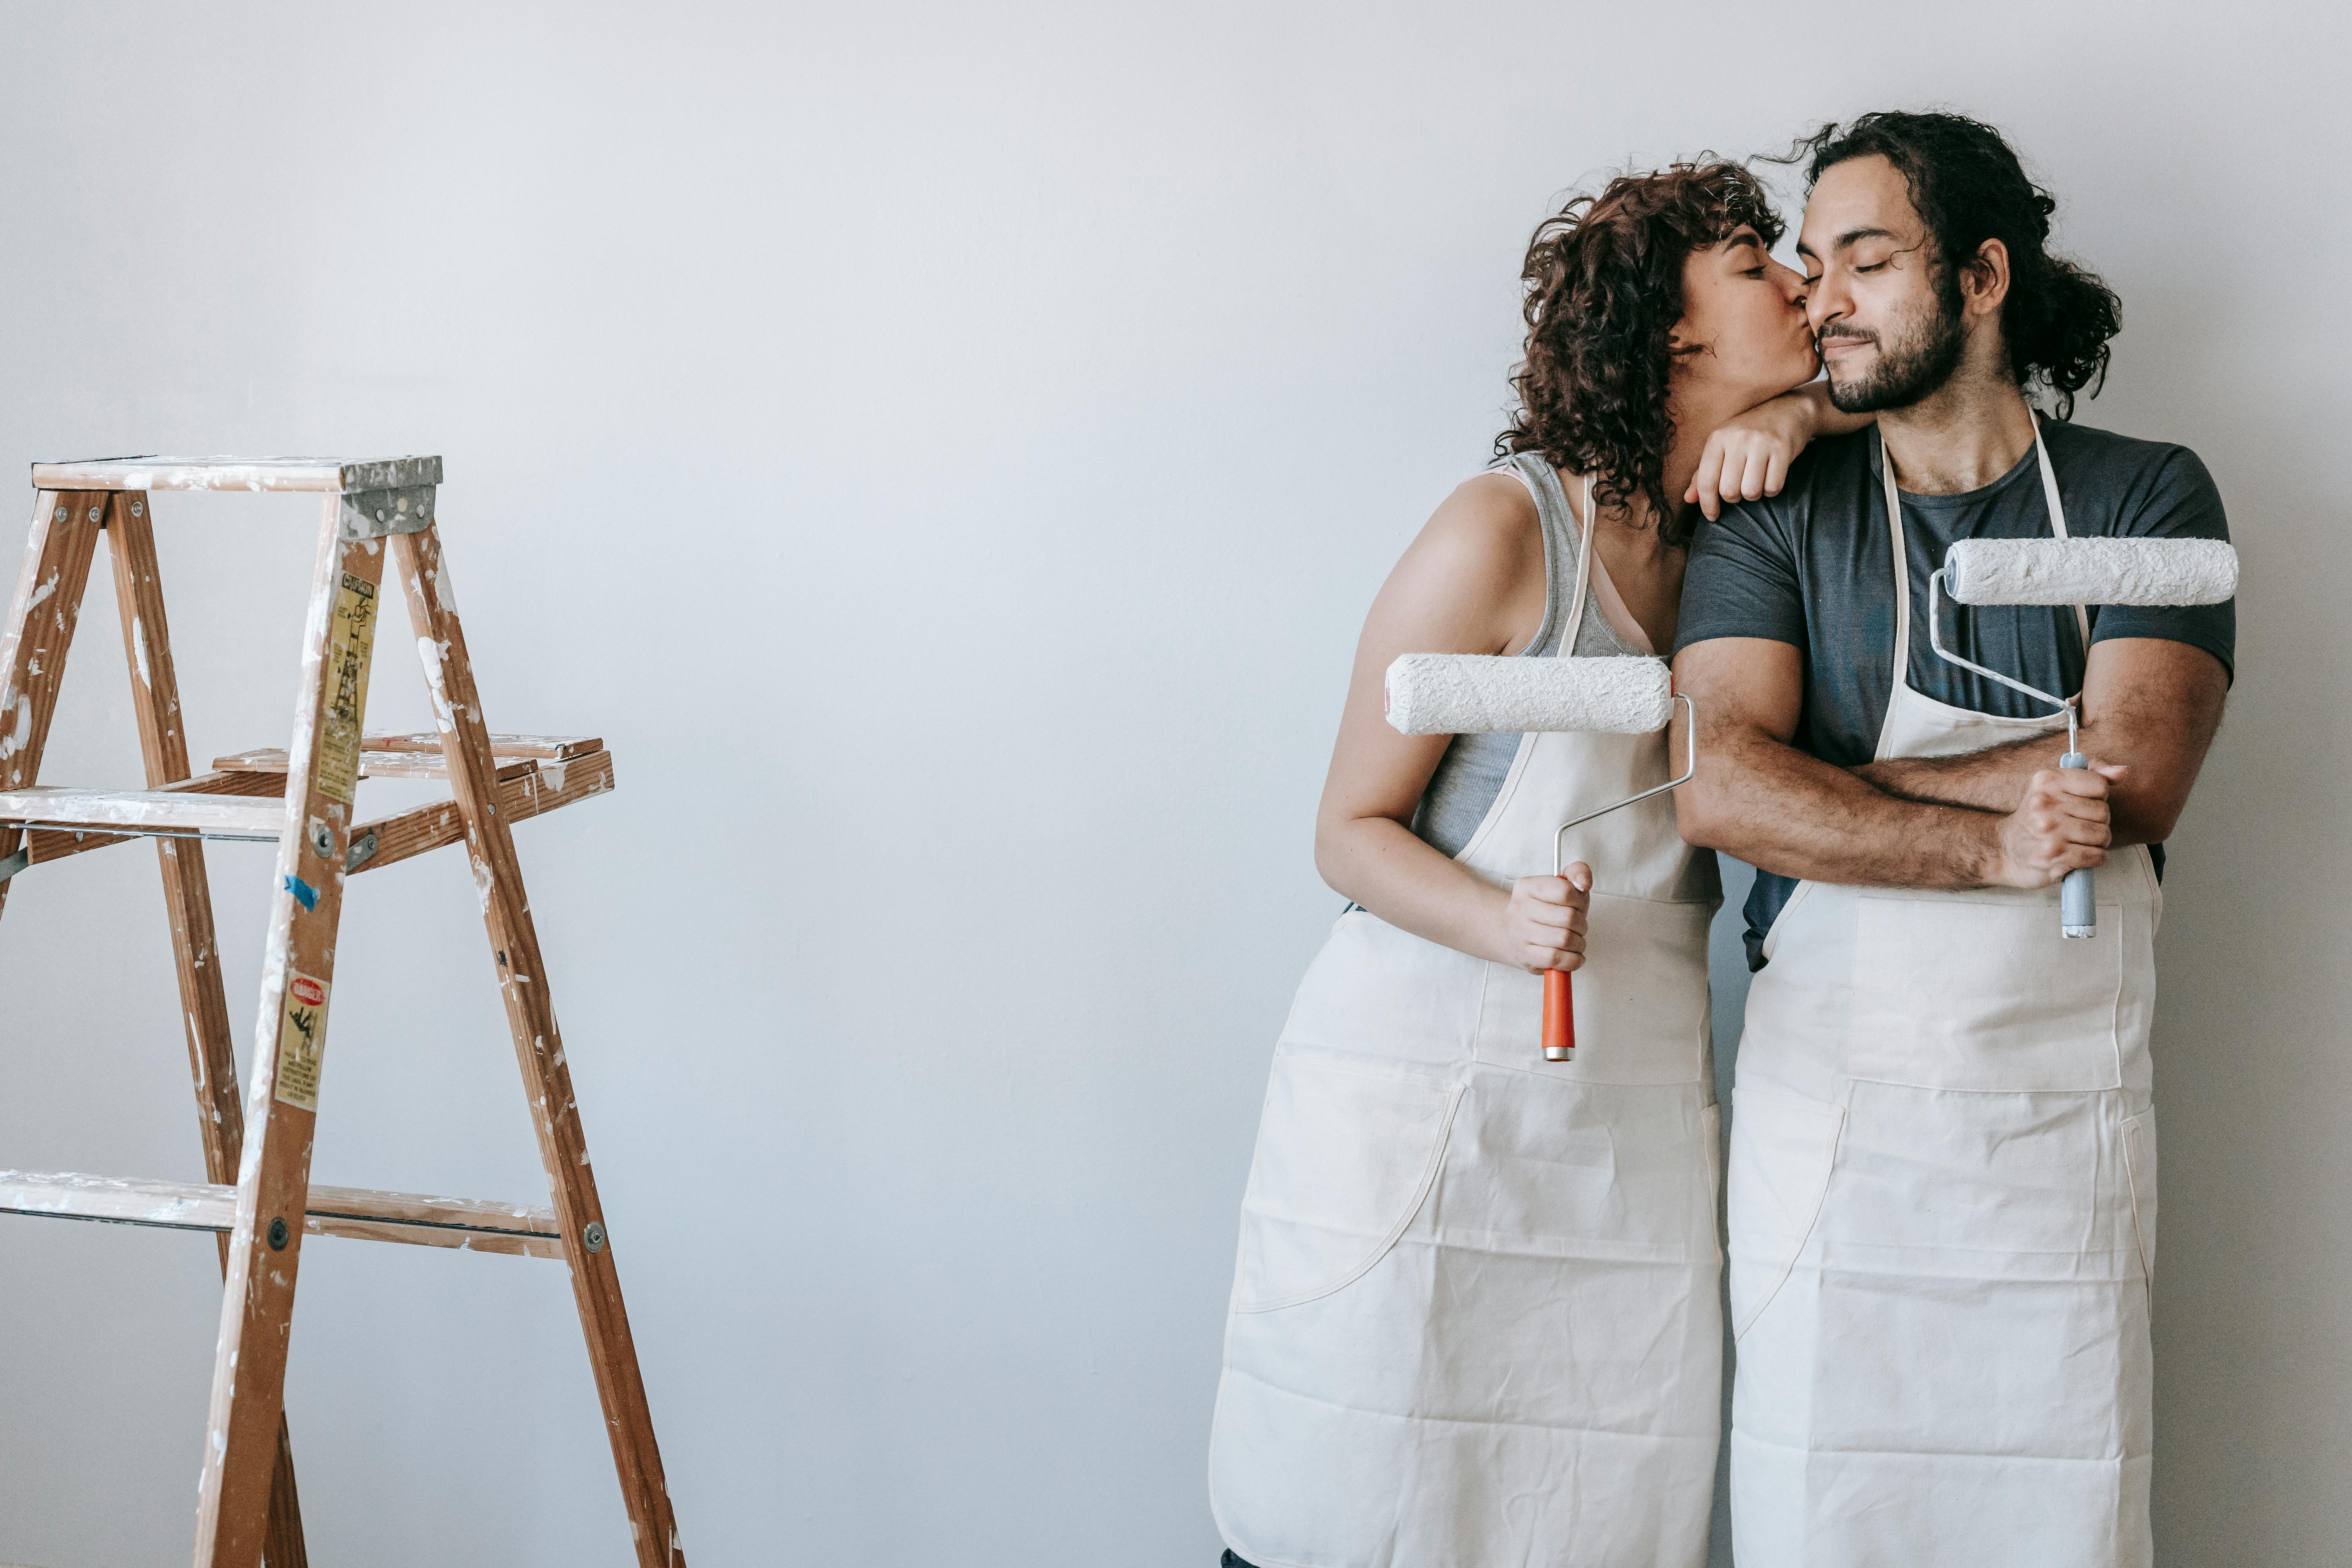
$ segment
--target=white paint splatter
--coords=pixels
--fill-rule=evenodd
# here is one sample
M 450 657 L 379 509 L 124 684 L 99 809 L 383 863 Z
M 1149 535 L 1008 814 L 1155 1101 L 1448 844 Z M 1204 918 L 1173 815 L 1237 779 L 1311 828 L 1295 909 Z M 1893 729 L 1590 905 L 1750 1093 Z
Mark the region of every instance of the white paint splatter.
M 0 735 L 0 758 L 5 758 L 29 748 L 32 722 L 31 705 L 28 694 L 16 698 L 13 732 Z
M 443 661 L 447 647 L 428 637 L 420 637 L 417 640 L 418 649 L 425 669 L 436 714 L 438 730 L 446 735 L 455 731 L 455 719 L 444 682 Z

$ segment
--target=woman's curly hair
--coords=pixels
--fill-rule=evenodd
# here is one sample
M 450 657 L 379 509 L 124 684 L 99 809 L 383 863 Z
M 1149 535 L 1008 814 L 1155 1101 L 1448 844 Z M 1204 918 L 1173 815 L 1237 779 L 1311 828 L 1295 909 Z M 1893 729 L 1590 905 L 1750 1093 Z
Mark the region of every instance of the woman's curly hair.
M 2077 392 L 2087 385 L 2095 398 L 2103 386 L 2110 355 L 2109 341 L 2120 331 L 2121 301 L 2098 276 L 2047 249 L 2055 199 L 2028 177 L 2016 153 L 1995 128 L 1955 112 L 1885 111 L 1864 115 L 1843 128 L 1832 122 L 1797 143 L 1785 162 L 1805 161 L 1809 190 L 1835 163 L 1874 155 L 1884 157 L 1905 177 L 1913 205 L 1932 240 L 1937 282 L 1947 314 L 1957 318 L 1960 306 L 1958 268 L 1977 266 L 1978 248 L 1988 239 L 2000 240 L 2008 252 L 2011 279 L 2000 321 L 2011 371 L 2021 388 L 2040 380 L 2052 388 L 2057 418 L 2071 419 Z
M 1681 531 L 1664 486 L 1664 459 L 1676 435 L 1667 402 L 1673 359 L 1697 349 L 1669 347 L 1670 331 L 1685 315 L 1684 266 L 1692 254 L 1750 226 L 1769 249 L 1784 229 L 1762 186 L 1745 167 L 1706 153 L 1657 172 L 1613 177 L 1597 196 L 1577 195 L 1536 229 L 1523 266 L 1525 357 L 1511 379 L 1519 408 L 1495 445 L 1496 457 L 1536 451 L 1556 467 L 1592 476 L 1597 504 L 1615 508 L 1641 496 L 1671 541 Z

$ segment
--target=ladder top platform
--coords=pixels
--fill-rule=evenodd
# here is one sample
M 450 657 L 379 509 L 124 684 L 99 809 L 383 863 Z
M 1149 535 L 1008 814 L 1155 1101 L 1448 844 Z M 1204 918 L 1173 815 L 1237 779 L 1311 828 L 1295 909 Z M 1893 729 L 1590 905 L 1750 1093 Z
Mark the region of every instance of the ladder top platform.
M 349 493 L 441 484 L 443 461 L 439 456 L 410 456 L 374 459 L 294 457 L 264 458 L 137 456 L 33 464 L 32 481 L 36 489 L 54 491 L 126 491 L 156 489 L 338 492 Z

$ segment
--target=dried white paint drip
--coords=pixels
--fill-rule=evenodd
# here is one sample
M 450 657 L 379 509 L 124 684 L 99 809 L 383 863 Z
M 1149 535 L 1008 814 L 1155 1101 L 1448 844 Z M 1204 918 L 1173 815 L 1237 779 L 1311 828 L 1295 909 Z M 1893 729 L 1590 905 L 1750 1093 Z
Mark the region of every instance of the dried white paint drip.
M 0 735 L 0 758 L 5 758 L 28 748 L 31 735 L 32 717 L 29 695 L 22 695 L 16 698 L 13 732 Z
M 439 731 L 445 734 L 455 732 L 455 720 L 445 685 L 443 672 L 443 659 L 446 653 L 446 645 L 436 642 L 429 637 L 420 637 L 417 640 L 418 650 L 425 668 Z

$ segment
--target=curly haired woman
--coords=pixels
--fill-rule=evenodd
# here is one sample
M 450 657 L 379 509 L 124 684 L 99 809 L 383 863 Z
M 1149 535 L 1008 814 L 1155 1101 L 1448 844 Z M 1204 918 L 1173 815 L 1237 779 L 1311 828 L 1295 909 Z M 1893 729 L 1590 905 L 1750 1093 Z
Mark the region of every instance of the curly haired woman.
M 1448 497 L 1391 574 L 1366 619 L 1317 826 L 1318 868 L 1350 902 L 1307 976 L 1277 1047 L 1246 1198 L 1211 1455 L 1212 1500 L 1231 1563 L 1268 1568 L 1688 1568 L 1704 1561 L 1721 1407 L 1716 1120 L 1708 1028 L 1707 927 L 1721 897 L 1713 855 L 1684 845 L 1667 796 L 1579 829 L 1565 878 L 1543 874 L 1560 822 L 1669 776 L 1664 735 L 1398 735 L 1382 719 L 1383 671 L 1406 651 L 1552 657 L 1656 656 L 1673 647 L 1689 513 L 1778 491 L 1790 458 L 1817 433 L 1854 427 L 1810 383 L 1818 368 L 1799 275 L 1769 258 L 1783 226 L 1749 174 L 1713 160 L 1617 180 L 1550 217 L 1536 231 L 1524 268 L 1528 331 L 1517 418 L 1496 441 L 1498 462 Z M 1549 1064 L 1538 1049 L 1541 972 L 1579 969 L 1576 1060 Z

